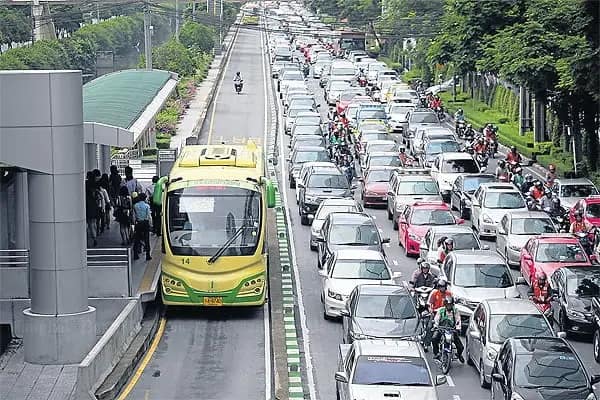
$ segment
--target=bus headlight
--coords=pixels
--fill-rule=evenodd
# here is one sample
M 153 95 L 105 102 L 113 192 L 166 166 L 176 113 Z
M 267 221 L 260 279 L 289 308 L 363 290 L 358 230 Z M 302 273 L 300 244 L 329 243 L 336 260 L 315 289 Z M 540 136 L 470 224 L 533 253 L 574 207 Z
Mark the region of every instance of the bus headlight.
M 253 296 L 260 295 L 264 291 L 265 281 L 264 275 L 258 277 L 252 278 L 245 281 L 242 285 L 239 291 L 238 296 Z
M 162 288 L 164 293 L 168 295 L 177 296 L 188 296 L 183 282 L 175 278 L 170 277 L 163 274 L 162 279 Z

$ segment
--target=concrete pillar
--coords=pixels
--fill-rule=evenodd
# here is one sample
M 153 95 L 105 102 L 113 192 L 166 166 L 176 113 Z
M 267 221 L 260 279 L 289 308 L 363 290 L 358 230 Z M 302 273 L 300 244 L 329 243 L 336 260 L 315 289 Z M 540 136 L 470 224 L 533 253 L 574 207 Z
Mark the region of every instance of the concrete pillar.
M 545 99 L 540 99 L 536 97 L 534 99 L 534 142 L 541 142 L 545 141 L 546 121 L 546 110 Z
M 49 4 L 40 4 L 39 1 L 34 0 L 34 4 L 32 6 L 32 13 L 34 24 L 34 41 L 43 40 L 47 40 L 56 39 L 56 33 L 54 24 L 50 13 Z
M 85 172 L 98 168 L 98 145 L 93 143 L 87 143 L 83 146 L 85 146 L 85 154 L 84 158 L 85 162 Z
M 95 343 L 96 335 L 96 310 L 88 305 L 84 182 L 82 77 L 80 71 L 0 71 L 0 162 L 28 169 L 28 194 L 29 198 L 31 307 L 24 311 L 24 354 L 26 362 L 42 364 L 68 364 L 80 362 Z
M 16 230 L 15 234 L 16 248 L 21 249 L 26 249 L 30 247 L 29 240 L 29 211 L 28 204 L 29 200 L 28 191 L 28 177 L 26 171 L 20 171 L 16 173 L 15 180 L 16 208 Z
M 107 145 L 99 145 L 99 151 L 100 155 L 99 160 L 99 169 L 104 173 L 109 173 L 109 171 L 111 163 L 111 147 Z

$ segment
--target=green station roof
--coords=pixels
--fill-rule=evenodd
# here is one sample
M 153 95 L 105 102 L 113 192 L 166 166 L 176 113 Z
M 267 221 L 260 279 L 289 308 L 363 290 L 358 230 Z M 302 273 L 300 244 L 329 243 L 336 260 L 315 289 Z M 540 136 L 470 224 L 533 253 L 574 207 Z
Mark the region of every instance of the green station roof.
M 104 75 L 89 82 L 83 86 L 83 107 L 84 121 L 104 124 L 129 129 L 139 117 L 171 77 L 169 71 L 155 70 L 125 70 Z

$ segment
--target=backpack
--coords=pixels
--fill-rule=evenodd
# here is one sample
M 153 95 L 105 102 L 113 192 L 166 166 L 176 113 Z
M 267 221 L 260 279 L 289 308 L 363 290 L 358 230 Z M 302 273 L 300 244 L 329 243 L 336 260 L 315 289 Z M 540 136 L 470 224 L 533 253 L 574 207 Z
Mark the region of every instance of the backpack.
M 99 211 L 102 211 L 103 210 L 103 206 L 104 200 L 103 196 L 100 190 L 101 189 L 96 188 L 93 193 L 94 200 L 97 207 Z

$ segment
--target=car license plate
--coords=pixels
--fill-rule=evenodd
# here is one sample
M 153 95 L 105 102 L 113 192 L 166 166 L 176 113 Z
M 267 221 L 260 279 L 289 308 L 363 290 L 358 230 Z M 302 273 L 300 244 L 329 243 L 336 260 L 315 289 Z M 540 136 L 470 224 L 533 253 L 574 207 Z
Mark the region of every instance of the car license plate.
M 221 297 L 204 297 L 203 300 L 203 305 L 206 306 L 222 306 L 223 304 L 223 298 Z

